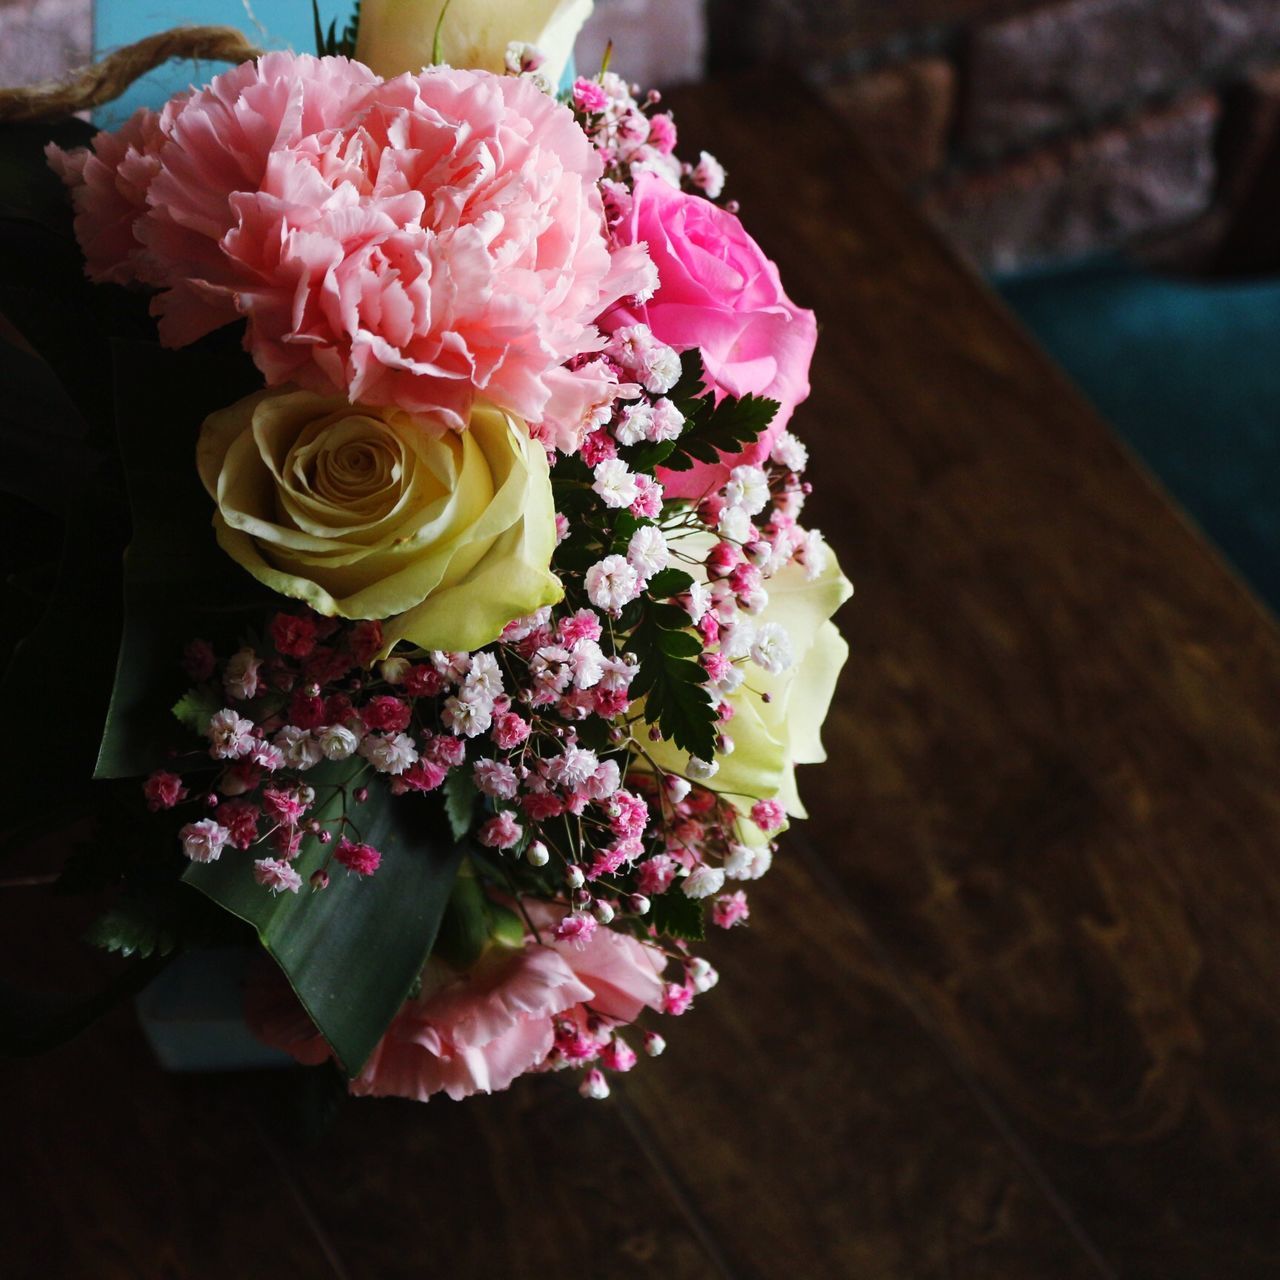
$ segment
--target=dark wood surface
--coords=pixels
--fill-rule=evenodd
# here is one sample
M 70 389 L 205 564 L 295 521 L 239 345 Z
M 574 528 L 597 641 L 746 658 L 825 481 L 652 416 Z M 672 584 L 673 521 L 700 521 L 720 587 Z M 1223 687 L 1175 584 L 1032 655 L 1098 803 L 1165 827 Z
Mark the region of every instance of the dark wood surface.
M 797 420 L 814 452 L 812 518 L 825 529 L 859 591 L 840 619 L 854 649 L 826 734 L 832 762 L 801 778 L 811 811 L 753 897 L 752 927 L 715 940 L 721 987 L 670 1029 L 668 1054 L 641 1066 L 606 1104 L 583 1103 L 556 1079 L 523 1082 L 503 1097 L 453 1104 L 350 1103 L 325 1141 L 308 1147 L 277 1136 L 280 1076 L 171 1077 L 154 1068 L 126 1009 L 57 1054 L 0 1068 L 5 1097 L 5 1274 L 37 1277 L 473 1277 L 618 1276 L 963 1280 L 1110 1277 L 1231 1280 L 1280 1276 L 1280 632 L 1075 392 L 813 101 L 757 84 L 676 94 L 684 151 L 706 145 L 724 159 L 748 224 L 823 324 L 810 401 Z M 33 888 L 0 895 L 5 963 L 27 963 L 59 917 Z

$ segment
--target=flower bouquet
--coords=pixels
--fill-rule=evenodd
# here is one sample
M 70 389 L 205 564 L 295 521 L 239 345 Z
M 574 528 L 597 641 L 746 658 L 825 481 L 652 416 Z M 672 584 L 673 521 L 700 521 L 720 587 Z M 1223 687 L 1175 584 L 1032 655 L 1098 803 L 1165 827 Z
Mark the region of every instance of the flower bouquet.
M 58 817 L 85 815 L 61 887 L 116 891 L 91 940 L 133 957 L 135 986 L 179 950 L 250 939 L 269 958 L 248 986 L 245 1015 L 256 1034 L 305 1063 L 335 1062 L 356 1095 L 453 1096 L 504 1089 L 525 1072 L 570 1069 L 587 1097 L 664 1045 L 657 1018 L 682 1015 L 717 979 L 697 944 L 749 919 L 745 885 L 764 874 L 788 819 L 803 816 L 794 768 L 824 759 L 818 734 L 847 650 L 830 619 L 851 590 L 819 534 L 802 526 L 806 452 L 788 422 L 803 397 L 817 329 L 742 225 L 714 157 L 681 160 L 672 115 L 606 69 L 558 83 L 587 4 L 365 3 L 358 24 L 321 36 L 320 54 L 265 53 L 106 133 L 69 121 L 6 126 L 3 147 L 5 364 L 30 392 L 3 426 L 28 492 L 67 524 L 61 576 L 34 600 L 6 680 L 6 704 L 39 738 L 5 782 L 14 795 L 49 794 L 49 760 L 62 759 Z M 80 786 L 78 756 L 42 743 L 87 720 L 94 731 L 93 786 Z M 53 700 L 36 675 L 58 672 Z

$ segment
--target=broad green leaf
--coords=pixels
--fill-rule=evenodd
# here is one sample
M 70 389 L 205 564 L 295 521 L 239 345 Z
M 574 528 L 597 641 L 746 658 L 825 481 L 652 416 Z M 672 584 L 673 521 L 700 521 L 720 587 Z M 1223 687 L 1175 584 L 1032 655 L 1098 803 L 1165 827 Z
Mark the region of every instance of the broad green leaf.
M 393 797 L 382 779 L 373 780 L 368 801 L 350 810 L 362 839 L 382 851 L 382 865 L 367 879 L 347 873 L 336 861 L 329 866 L 330 885 L 322 890 L 309 889 L 308 878 L 325 864 L 333 848 L 308 837 L 294 865 L 305 882 L 299 893 L 273 895 L 253 880 L 253 855 L 227 849 L 216 863 L 190 865 L 183 879 L 255 928 L 348 1075 L 357 1075 L 418 977 L 434 941 L 465 849 L 451 837 L 439 804 L 421 795 Z M 343 804 L 338 786 L 350 786 L 360 771 L 350 761 L 318 766 L 306 775 L 319 797 L 315 813 L 322 821 L 339 816 Z
M 216 347 L 169 353 L 152 344 L 120 341 L 113 344 L 118 437 L 133 516 L 133 534 L 124 561 L 124 624 L 111 702 L 95 772 L 97 778 L 141 776 L 161 761 L 174 736 L 170 710 L 184 683 L 179 664 L 184 644 L 198 635 L 230 647 L 246 622 L 257 619 L 273 599 L 218 548 L 211 528 L 212 504 L 200 484 L 195 467 L 195 441 L 204 416 L 250 390 L 257 379 L 242 352 Z

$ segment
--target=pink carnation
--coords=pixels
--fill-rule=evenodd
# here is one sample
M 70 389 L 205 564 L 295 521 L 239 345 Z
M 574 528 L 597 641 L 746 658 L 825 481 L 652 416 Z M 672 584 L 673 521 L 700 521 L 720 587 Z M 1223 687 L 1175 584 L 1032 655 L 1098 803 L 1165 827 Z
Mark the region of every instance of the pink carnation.
M 441 1091 L 456 1099 L 506 1089 L 518 1076 L 541 1067 L 556 1042 L 556 1023 L 566 1018 L 576 1024 L 585 1019 L 584 1004 L 599 1016 L 617 1022 L 632 1022 L 644 1008 L 658 1009 L 664 996 L 661 975 L 666 961 L 658 951 L 628 936 L 604 929 L 579 949 L 567 944 L 527 944 L 523 951 L 492 947 L 468 973 L 456 976 L 435 962 L 426 969 L 421 994 L 403 1007 L 350 1089 L 353 1093 L 371 1096 L 401 1096 L 423 1100 Z M 264 969 L 260 978 L 251 984 L 246 999 L 246 1018 L 258 1037 L 311 1065 L 330 1057 L 329 1049 L 277 971 Z M 535 926 L 548 937 L 562 911 L 547 904 L 529 904 Z M 616 1068 L 625 1070 L 625 1048 L 619 1051 Z
M 116 132 L 100 132 L 91 140 L 91 148 L 79 148 L 67 153 L 51 143 L 45 150 L 50 165 L 70 191 L 75 214 L 74 231 L 85 257 L 85 273 L 96 283 L 130 284 L 141 278 L 146 269 L 142 262 L 142 247 L 134 234 L 134 223 L 147 209 L 147 192 L 160 169 L 159 152 L 165 140 L 161 115 L 147 108 L 138 109 Z
M 608 306 L 639 288 L 652 271 L 642 246 L 630 246 L 611 255 L 604 231 L 599 158 L 570 111 L 525 79 L 439 67 L 388 81 L 367 94 L 357 117 L 271 152 L 263 179 L 232 198 L 236 224 L 220 244 L 238 282 L 238 304 L 250 319 L 246 345 L 270 384 L 292 381 L 319 391 L 343 390 L 351 399 L 437 415 L 456 430 L 465 427 L 475 393 L 537 423 L 563 448 L 556 426 L 543 421 L 553 400 L 558 416 L 575 432 L 598 388 L 559 366 L 603 345 L 593 322 Z
M 618 242 L 625 245 L 646 243 L 659 274 L 660 288 L 646 304 L 623 303 L 601 322 L 610 331 L 647 323 L 656 338 L 680 350 L 701 349 L 711 392 L 718 397 L 753 393 L 779 400 L 781 407 L 766 433 L 738 458 L 715 464 L 699 464 L 685 473 L 660 473 L 670 497 L 695 498 L 722 485 L 735 462 L 762 463 L 796 407 L 809 393 L 808 371 L 816 340 L 816 323 L 812 312 L 795 307 L 784 293 L 777 270 L 734 215 L 700 196 L 681 192 L 654 174 L 642 174 L 636 182 L 632 207 L 614 229 Z

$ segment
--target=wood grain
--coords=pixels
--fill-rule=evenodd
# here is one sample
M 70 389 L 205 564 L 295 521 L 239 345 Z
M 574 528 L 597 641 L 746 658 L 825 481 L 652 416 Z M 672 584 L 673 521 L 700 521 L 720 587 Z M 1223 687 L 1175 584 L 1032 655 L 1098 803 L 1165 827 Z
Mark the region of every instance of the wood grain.
M 1280 1127 L 1273 1101 L 1280 1079 L 1280 638 L 1275 625 L 1061 376 L 989 296 L 888 192 L 882 179 L 802 101 L 757 110 L 747 94 L 677 101 L 684 138 L 716 146 L 751 227 L 778 262 L 790 290 L 824 320 L 810 403 L 800 416 L 816 459 L 812 520 L 827 530 L 859 592 L 841 619 L 854 651 L 826 737 L 835 764 L 801 780 L 814 818 L 805 833 L 843 900 L 860 914 L 938 1036 L 961 1056 L 1112 1268 L 1126 1276 L 1257 1277 L 1280 1271 Z

